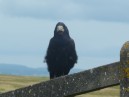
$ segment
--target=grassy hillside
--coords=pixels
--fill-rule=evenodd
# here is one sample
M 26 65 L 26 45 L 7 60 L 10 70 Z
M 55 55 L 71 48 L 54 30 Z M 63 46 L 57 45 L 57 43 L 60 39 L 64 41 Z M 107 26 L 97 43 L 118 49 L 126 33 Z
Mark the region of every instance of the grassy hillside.
M 34 77 L 22 76 L 18 76 L 4 75 L 0 75 L 0 92 L 4 92 L 16 89 L 30 85 L 34 84 L 39 82 L 48 80 L 48 78 L 44 77 Z
M 48 80 L 48 78 L 46 77 L 34 77 L 22 76 L 18 76 L 4 75 L 0 75 L 0 92 L 4 92 L 16 89 L 30 85 L 40 82 Z M 119 86 L 114 86 L 116 87 L 112 87 L 104 89 L 94 92 L 88 93 L 89 94 L 84 94 L 76 96 L 77 97 L 119 97 Z

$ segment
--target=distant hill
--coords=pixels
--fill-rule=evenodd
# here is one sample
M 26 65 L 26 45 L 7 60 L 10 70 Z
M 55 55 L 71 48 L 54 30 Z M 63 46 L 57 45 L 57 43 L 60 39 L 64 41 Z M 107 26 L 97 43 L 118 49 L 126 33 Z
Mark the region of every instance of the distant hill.
M 30 76 L 49 76 L 49 74 L 47 70 L 47 68 L 32 68 L 20 65 L 12 64 L 0 64 L 0 74 L 4 74 L 11 75 L 9 74 L 13 75 L 17 75 Z M 75 73 L 81 71 L 80 69 L 72 69 L 70 73 Z
M 7 74 L 11 75 L 9 74 L 14 75 L 19 75 L 32 76 L 38 76 L 36 75 L 41 76 L 48 76 L 48 72 L 46 68 L 32 68 L 20 65 L 12 64 L 0 64 L 0 74 Z

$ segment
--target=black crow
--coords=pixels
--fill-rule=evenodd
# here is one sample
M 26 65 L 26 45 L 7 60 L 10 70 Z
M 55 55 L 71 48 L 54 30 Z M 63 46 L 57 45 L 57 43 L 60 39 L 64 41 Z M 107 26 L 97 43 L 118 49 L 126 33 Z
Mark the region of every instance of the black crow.
M 70 71 L 71 68 L 73 68 L 74 64 L 77 63 L 77 59 L 78 59 L 76 52 L 74 40 L 70 37 L 68 29 L 64 23 L 60 22 L 56 25 L 54 32 L 54 35 L 50 40 L 49 44 L 45 58 L 45 60 L 47 64 L 49 73 L 50 73 L 50 79 L 52 79 L 56 77 L 61 77 L 59 76 L 67 75 Z

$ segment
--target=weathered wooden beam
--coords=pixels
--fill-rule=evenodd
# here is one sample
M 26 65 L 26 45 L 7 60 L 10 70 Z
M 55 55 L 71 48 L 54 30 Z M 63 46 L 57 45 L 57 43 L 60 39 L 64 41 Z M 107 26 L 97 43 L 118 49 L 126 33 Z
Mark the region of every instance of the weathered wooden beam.
M 120 71 L 121 71 L 120 75 L 121 73 L 120 78 L 120 97 L 129 97 L 129 41 L 125 43 L 122 48 L 120 54 L 120 61 L 121 63 L 120 68 L 121 66 Z
M 112 86 L 119 84 L 119 72 L 120 62 L 116 62 L 111 64 L 110 64 L 103 66 L 102 66 L 88 70 L 78 73 L 73 74 L 66 76 L 65 76 L 48 81 L 37 84 L 27 87 L 15 90 L 16 91 L 11 91 L 6 93 L 0 94 L 0 97 L 62 97 L 79 94 L 88 92 L 100 89 L 107 87 Z

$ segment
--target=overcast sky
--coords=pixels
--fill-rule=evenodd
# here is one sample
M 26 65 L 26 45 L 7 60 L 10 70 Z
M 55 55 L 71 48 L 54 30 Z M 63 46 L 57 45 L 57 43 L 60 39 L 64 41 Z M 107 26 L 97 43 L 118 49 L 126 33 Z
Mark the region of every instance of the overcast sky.
M 66 24 L 70 32 L 71 37 L 75 40 L 77 53 L 79 58 L 78 62 L 75 66 L 75 68 L 87 69 L 114 62 L 119 60 L 120 49 L 125 42 L 129 40 L 129 11 L 128 13 L 129 5 L 129 0 L 52 0 L 0 0 L 0 63 L 18 64 L 36 68 L 41 67 L 46 67 L 46 64 L 43 63 L 44 56 L 45 56 L 48 44 L 51 37 L 53 37 L 55 25 L 60 21 Z

